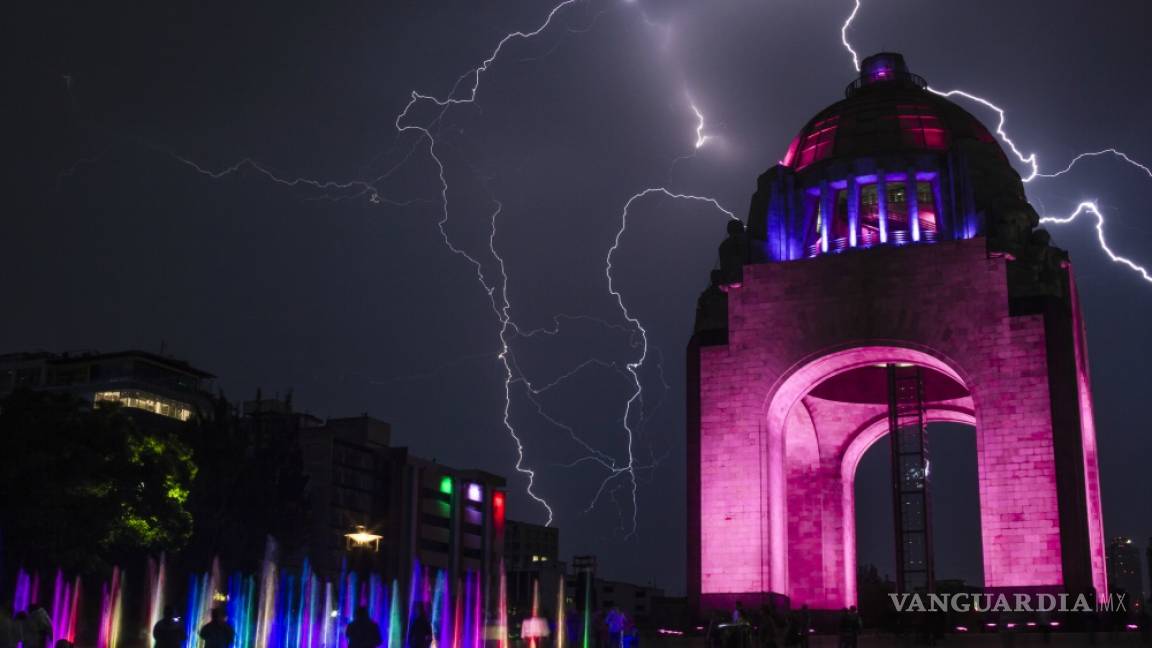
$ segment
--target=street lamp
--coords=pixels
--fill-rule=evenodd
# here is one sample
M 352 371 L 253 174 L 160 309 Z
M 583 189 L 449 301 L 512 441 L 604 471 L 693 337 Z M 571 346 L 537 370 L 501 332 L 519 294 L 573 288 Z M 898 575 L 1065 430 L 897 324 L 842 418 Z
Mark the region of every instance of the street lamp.
M 378 552 L 380 541 L 383 536 L 372 532 L 362 525 L 357 525 L 354 532 L 345 534 L 348 550 L 355 548 L 371 548 L 374 552 Z

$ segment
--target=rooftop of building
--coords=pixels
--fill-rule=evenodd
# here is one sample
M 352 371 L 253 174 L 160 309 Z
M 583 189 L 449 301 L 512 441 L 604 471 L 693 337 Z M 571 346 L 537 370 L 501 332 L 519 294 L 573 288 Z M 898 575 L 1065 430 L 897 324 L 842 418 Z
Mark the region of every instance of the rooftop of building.
M 962 108 L 930 88 L 923 78 L 910 72 L 902 55 L 894 52 L 882 52 L 863 59 L 858 77 L 848 85 L 845 98 L 821 110 L 804 126 L 789 147 L 780 163 L 797 171 L 824 161 L 858 156 L 916 152 L 946 151 L 959 142 L 970 141 L 996 145 L 1006 163 L 1007 158 L 993 136 L 979 120 Z
M 30 363 L 39 362 L 51 365 L 58 365 L 93 363 L 125 359 L 139 359 L 202 379 L 213 379 L 215 375 L 194 366 L 188 362 L 171 356 L 135 349 L 128 349 L 114 352 L 102 352 L 91 350 L 52 352 L 41 350 L 29 352 L 20 352 L 0 354 L 0 364 Z

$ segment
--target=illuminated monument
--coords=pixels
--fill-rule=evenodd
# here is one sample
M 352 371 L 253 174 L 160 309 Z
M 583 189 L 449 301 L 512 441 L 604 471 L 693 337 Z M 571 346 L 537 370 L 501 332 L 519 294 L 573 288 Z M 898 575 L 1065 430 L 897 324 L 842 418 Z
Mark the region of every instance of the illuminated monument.
M 746 224 L 731 222 L 710 287 L 700 296 L 695 333 L 688 349 L 689 591 L 703 609 L 780 599 L 825 609 L 856 604 L 854 480 L 859 459 L 872 444 L 884 440 L 892 452 L 899 588 L 904 592 L 933 587 L 928 450 L 923 425 L 943 420 L 976 427 L 985 586 L 991 591 L 1105 593 L 1106 584 L 1095 436 L 1081 315 L 1066 252 L 1051 246 L 1018 176 L 988 130 L 962 108 L 929 91 L 898 54 L 886 53 L 867 58 L 843 100 L 818 113 L 801 131 L 780 163 L 760 176 Z

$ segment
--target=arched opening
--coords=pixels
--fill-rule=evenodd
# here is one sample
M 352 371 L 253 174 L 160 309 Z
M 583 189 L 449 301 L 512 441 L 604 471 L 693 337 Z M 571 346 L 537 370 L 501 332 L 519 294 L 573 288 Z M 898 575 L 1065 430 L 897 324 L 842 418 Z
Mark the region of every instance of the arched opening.
M 932 422 L 927 425 L 928 444 L 931 461 L 932 499 L 931 520 L 934 536 L 936 591 L 954 593 L 984 586 L 980 524 L 978 470 L 975 428 L 971 425 L 953 422 Z M 878 623 L 891 609 L 887 594 L 893 591 L 896 565 L 894 535 L 890 435 L 878 438 L 864 453 L 857 466 L 853 481 L 855 509 L 857 572 L 857 603 L 864 617 Z
M 770 541 L 769 578 L 773 591 L 787 593 L 794 603 L 821 608 L 836 608 L 857 603 L 856 521 L 854 484 L 857 468 L 866 451 L 888 434 L 890 398 L 889 367 L 916 367 L 922 391 L 923 422 L 976 424 L 972 397 L 957 365 L 927 350 L 888 346 L 871 346 L 846 349 L 826 354 L 797 366 L 775 389 L 767 407 L 768 433 L 769 537 Z

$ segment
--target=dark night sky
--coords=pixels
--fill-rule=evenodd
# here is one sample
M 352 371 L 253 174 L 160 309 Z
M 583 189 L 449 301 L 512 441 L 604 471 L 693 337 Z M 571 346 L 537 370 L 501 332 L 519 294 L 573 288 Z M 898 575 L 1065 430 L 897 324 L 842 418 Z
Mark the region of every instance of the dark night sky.
M 502 381 L 496 320 L 470 266 L 447 250 L 438 234 L 439 188 L 426 143 L 392 127 L 413 89 L 442 96 L 509 31 L 536 28 L 552 5 L 542 1 L 173 2 L 22 3 L 7 76 L 5 206 L 0 238 L 7 297 L 0 333 L 3 350 L 165 349 L 219 375 L 219 384 L 233 400 L 294 388 L 296 404 L 322 416 L 368 413 L 394 423 L 397 442 L 445 462 L 511 474 L 516 450 L 501 424 Z M 562 11 L 538 39 L 511 42 L 483 80 L 477 103 L 450 109 L 436 130 L 450 188 L 450 237 L 497 272 L 486 246 L 493 198 L 503 203 L 496 243 L 507 265 L 513 318 L 524 330 L 548 326 L 557 312 L 601 318 L 616 328 L 585 320 L 564 320 L 561 334 L 512 341 L 519 366 L 541 387 L 593 356 L 617 365 L 590 367 L 538 398 L 551 416 L 621 461 L 626 455 L 621 416 L 629 385 L 620 372 L 637 351 L 605 283 L 604 260 L 628 196 L 650 185 L 712 196 L 743 218 L 758 174 L 775 163 L 806 118 L 838 98 L 854 74 L 838 32 L 852 2 L 733 0 L 583 0 Z M 1138 159 L 1152 160 L 1148 63 L 1152 58 L 1152 6 L 1144 2 L 874 2 L 866 3 L 850 34 L 859 52 L 896 49 L 937 88 L 967 88 L 1007 108 L 1011 136 L 1052 170 L 1078 152 L 1116 146 Z M 636 203 L 616 261 L 617 285 L 658 351 L 644 370 L 646 420 L 635 443 L 641 472 L 637 534 L 627 538 L 632 512 L 625 481 L 613 481 L 593 512 L 582 512 L 606 473 L 592 462 L 564 468 L 582 455 L 567 431 L 544 420 L 515 385 L 511 410 L 542 494 L 555 505 L 565 553 L 597 553 L 607 575 L 683 589 L 683 348 L 725 224 L 723 215 L 705 205 L 651 198 Z M 1054 229 L 1056 243 L 1072 251 L 1090 332 L 1107 533 L 1152 537 L 1152 429 L 1139 408 L 1152 398 L 1152 285 L 1103 258 L 1088 220 Z M 1043 213 L 1064 215 L 1082 198 L 1098 199 L 1111 219 L 1106 230 L 1116 250 L 1152 265 L 1152 179 L 1113 160 L 1097 158 L 1065 178 L 1031 183 L 1030 198 Z M 971 430 L 938 434 L 938 512 L 976 523 L 974 443 Z M 325 200 L 315 190 L 279 186 L 249 168 L 215 181 L 176 159 L 174 153 L 216 171 L 249 156 L 285 176 L 340 180 L 379 177 L 380 194 L 408 206 Z M 892 563 L 881 453 L 867 457 L 860 478 L 861 500 L 861 562 Z M 979 579 L 978 533 L 948 524 L 938 574 Z M 542 522 L 516 476 L 510 480 L 513 516 Z M 708 144 L 690 159 L 695 136 L 689 94 L 705 115 Z M 967 105 L 989 124 L 993 113 Z

